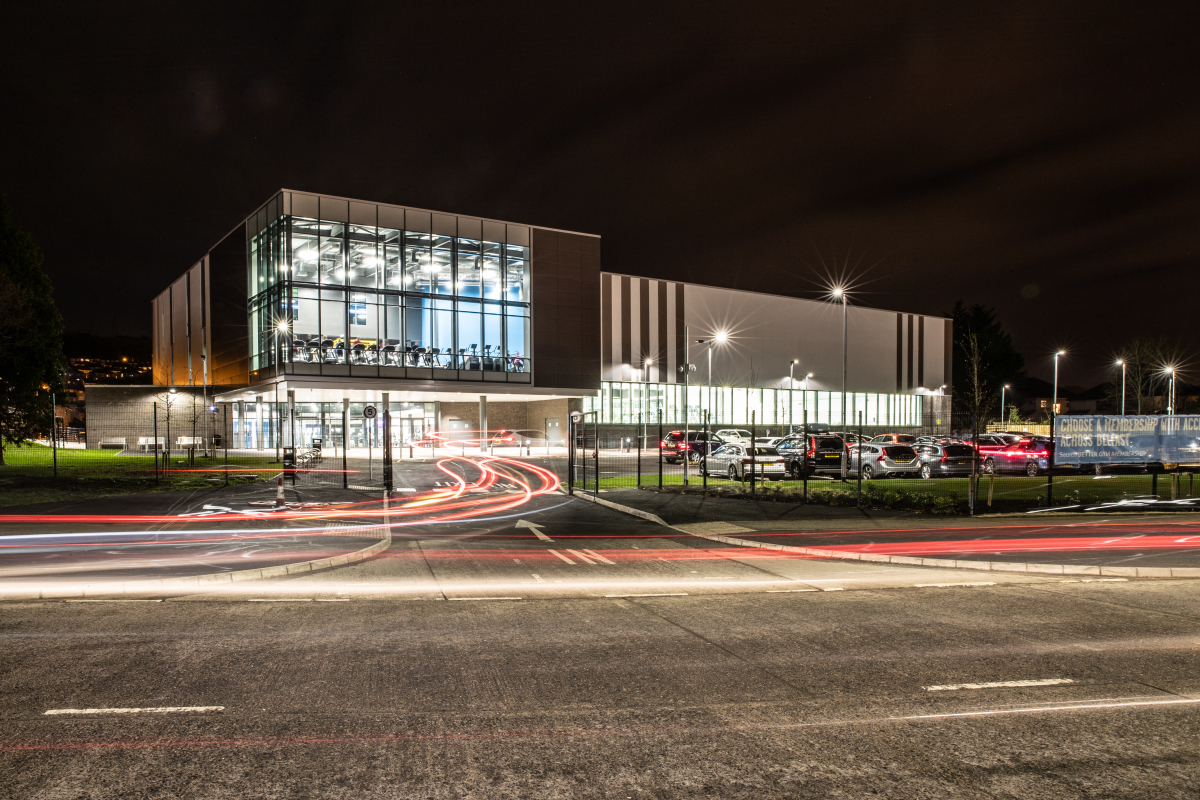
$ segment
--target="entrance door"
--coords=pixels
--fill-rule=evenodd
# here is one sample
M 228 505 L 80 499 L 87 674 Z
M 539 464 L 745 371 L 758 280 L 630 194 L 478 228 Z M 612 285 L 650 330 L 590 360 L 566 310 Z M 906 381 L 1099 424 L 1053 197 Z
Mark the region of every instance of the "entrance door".
M 548 443 L 553 444 L 561 443 L 563 438 L 560 426 L 560 418 L 545 418 L 545 432 Z

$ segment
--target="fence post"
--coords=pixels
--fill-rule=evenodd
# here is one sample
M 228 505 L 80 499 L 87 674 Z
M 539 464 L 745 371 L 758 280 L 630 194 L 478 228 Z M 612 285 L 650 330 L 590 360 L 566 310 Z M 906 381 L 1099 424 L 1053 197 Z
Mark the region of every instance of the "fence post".
M 642 437 L 638 437 L 635 429 L 635 436 L 638 442 L 637 449 L 637 454 L 636 487 L 640 489 L 641 483 L 641 464 L 642 442 Z M 638 412 L 638 427 L 641 427 L 642 419 L 642 413 Z
M 383 479 L 385 492 L 390 493 L 393 488 L 393 470 L 391 433 L 392 435 L 390 408 L 390 398 L 389 393 L 383 393 L 382 402 L 383 446 Z M 485 430 L 484 435 L 487 435 Z
M 750 417 L 751 438 L 750 451 L 751 461 L 750 468 L 750 485 L 752 497 L 755 493 L 756 487 L 756 460 L 755 456 L 756 446 L 755 442 L 756 438 L 756 412 L 752 409 Z
M 568 495 L 574 495 L 574 459 L 575 437 L 574 429 L 575 425 L 574 421 L 568 416 L 567 458 L 566 469 L 566 478 Z M 547 443 L 549 442 L 549 434 L 547 430 Z M 547 451 L 549 450 L 549 444 L 547 444 Z
M 55 401 L 55 393 L 52 392 L 50 396 L 51 402 L 51 437 L 53 465 L 53 475 L 57 479 L 57 447 L 56 424 Z
M 710 417 L 710 411 L 705 408 L 704 415 L 704 450 L 701 456 L 701 462 L 702 484 L 705 494 L 707 489 L 707 480 L 708 476 L 707 467 L 707 458 L 711 445 L 709 429 Z
M 222 432 L 222 442 L 224 446 L 224 470 L 225 486 L 229 486 L 229 462 L 228 443 L 227 435 L 232 437 L 232 432 L 229 428 L 228 422 L 229 410 L 229 405 L 227 402 L 224 406 L 224 420 Z
M 1152 481 L 1152 495 L 1157 498 L 1158 492 L 1158 470 L 1156 465 L 1151 465 Z
M 805 408 L 803 412 L 803 459 L 801 463 L 801 471 L 803 490 L 803 502 L 808 503 L 808 450 L 809 444 L 807 422 L 807 409 Z
M 968 495 L 969 515 L 973 517 L 975 508 L 975 496 L 977 489 L 977 469 L 979 449 L 978 434 L 978 418 L 977 414 L 972 414 L 972 441 L 975 454 L 972 460 L 972 465 L 971 474 L 969 478 Z
M 858 414 L 859 420 L 858 431 L 859 439 L 856 448 L 858 458 L 857 483 L 856 494 L 857 492 L 856 506 L 861 509 L 862 475 L 862 467 L 863 453 L 862 449 L 863 437 L 863 412 L 859 410 Z
M 154 401 L 153 406 L 153 417 L 154 421 L 153 434 L 154 438 L 152 444 L 153 456 L 155 467 L 155 483 L 159 483 L 159 469 L 157 443 L 158 438 L 157 436 L 158 426 L 157 409 L 158 403 Z
M 659 492 L 663 487 L 663 466 L 662 443 L 663 432 L 662 417 L 662 410 L 658 409 L 658 441 L 661 443 L 657 446 L 658 454 L 658 482 Z
M 349 418 L 349 398 L 343 398 L 342 419 L 342 465 L 343 487 L 344 489 L 348 488 L 348 440 Z

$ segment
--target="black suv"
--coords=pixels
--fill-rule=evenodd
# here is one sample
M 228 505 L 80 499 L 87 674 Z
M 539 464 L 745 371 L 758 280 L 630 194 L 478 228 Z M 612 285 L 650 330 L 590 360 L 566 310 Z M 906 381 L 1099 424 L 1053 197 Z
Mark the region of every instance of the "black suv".
M 803 435 L 788 437 L 776 444 L 776 449 L 785 460 L 787 473 L 794 478 L 800 478 L 806 473 L 810 475 L 819 472 L 840 472 L 841 468 L 844 443 L 840 437 L 828 434 L 809 434 L 806 443 Z
M 688 431 L 686 443 L 684 440 L 685 432 L 680 430 L 667 433 L 660 445 L 662 456 L 667 464 L 678 464 L 686 454 L 689 463 L 695 463 L 718 447 L 723 443 L 719 438 L 702 431 Z

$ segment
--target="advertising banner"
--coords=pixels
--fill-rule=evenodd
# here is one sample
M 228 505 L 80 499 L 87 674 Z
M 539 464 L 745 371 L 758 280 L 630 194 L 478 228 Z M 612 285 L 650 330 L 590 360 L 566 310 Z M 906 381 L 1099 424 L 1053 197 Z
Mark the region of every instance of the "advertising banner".
M 1166 463 L 1200 464 L 1200 415 L 1179 416 L 1071 416 L 1056 417 L 1054 426 L 1056 447 L 1055 463 L 1062 465 L 1086 465 Z

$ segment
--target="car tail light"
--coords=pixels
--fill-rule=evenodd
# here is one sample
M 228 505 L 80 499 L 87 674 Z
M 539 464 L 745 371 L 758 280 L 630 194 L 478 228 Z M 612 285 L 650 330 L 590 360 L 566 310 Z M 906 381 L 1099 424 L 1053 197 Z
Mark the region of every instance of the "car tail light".
M 665 440 L 660 442 L 660 447 L 665 448 L 669 447 L 668 443 Z
M 876 462 L 885 462 L 886 458 L 886 454 L 882 454 L 877 457 Z
M 679 449 L 684 450 L 685 450 L 689 449 L 689 445 L 686 443 L 680 443 L 679 448 Z
M 949 457 L 944 455 L 940 458 L 940 462 L 943 463 L 947 462 L 949 459 Z

